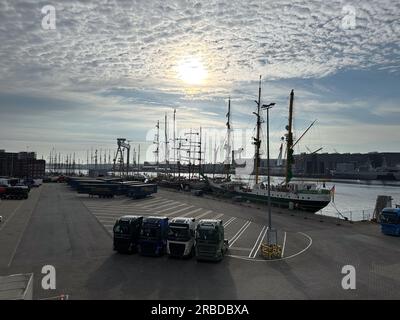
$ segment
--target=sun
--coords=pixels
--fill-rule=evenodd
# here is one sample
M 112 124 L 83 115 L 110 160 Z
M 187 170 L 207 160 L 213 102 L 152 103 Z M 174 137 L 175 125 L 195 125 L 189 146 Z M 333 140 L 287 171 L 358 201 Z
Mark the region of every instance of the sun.
M 198 85 L 203 84 L 207 76 L 207 71 L 201 59 L 197 57 L 186 57 L 179 62 L 177 67 L 178 75 L 179 79 L 186 83 L 190 85 Z

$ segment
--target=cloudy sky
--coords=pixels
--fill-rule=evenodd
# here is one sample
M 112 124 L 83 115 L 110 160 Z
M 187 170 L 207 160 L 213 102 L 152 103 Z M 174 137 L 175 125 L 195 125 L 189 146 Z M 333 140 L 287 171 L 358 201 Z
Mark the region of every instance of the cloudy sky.
M 157 120 L 163 121 L 166 111 L 170 120 L 176 107 L 178 130 L 182 135 L 190 129 L 202 126 L 209 139 L 225 129 L 227 101 L 231 96 L 233 127 L 239 136 L 252 136 L 255 122 L 254 112 L 258 89 L 258 77 L 262 74 L 262 103 L 277 102 L 270 114 L 272 155 L 276 156 L 288 115 L 288 97 L 291 89 L 295 90 L 295 126 L 297 137 L 314 119 L 319 120 L 299 146 L 299 152 L 320 147 L 326 152 L 399 151 L 400 97 L 400 4 L 399 0 L 359 1 L 237 1 L 152 0 L 122 1 L 3 1 L 0 6 L 0 148 L 12 151 L 33 150 L 46 157 L 52 148 L 65 152 L 75 152 L 84 158 L 88 148 L 114 149 L 117 137 L 126 137 L 134 145 L 150 146 Z M 55 29 L 46 28 L 50 12 L 41 13 L 46 4 L 55 7 Z M 234 147 L 245 146 L 247 154 L 253 153 L 251 144 L 236 138 Z M 152 153 L 149 147 L 146 157 L 152 161 Z M 209 142 L 207 147 L 213 147 L 214 142 Z

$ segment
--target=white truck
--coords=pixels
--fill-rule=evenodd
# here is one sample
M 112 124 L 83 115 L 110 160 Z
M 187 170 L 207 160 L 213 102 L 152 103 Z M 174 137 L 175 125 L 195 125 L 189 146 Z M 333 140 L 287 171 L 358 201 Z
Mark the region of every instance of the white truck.
M 174 257 L 192 257 L 195 252 L 195 238 L 196 222 L 195 218 L 181 217 L 177 217 L 170 220 L 169 225 L 168 235 L 167 242 L 167 252 L 169 256 Z

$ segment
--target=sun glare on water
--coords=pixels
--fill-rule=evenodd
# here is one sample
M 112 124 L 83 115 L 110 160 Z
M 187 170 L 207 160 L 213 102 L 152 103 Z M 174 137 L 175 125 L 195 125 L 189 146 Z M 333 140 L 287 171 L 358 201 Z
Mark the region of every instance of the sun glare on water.
M 187 84 L 192 85 L 198 85 L 203 84 L 207 76 L 207 71 L 204 66 L 200 58 L 194 57 L 189 57 L 180 61 L 178 65 L 178 76 L 181 80 Z

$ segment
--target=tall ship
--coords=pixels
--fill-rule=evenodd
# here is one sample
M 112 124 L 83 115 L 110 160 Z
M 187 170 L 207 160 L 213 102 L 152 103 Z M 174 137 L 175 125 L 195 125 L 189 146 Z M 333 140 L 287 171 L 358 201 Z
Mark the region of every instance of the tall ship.
M 251 187 L 247 186 L 243 183 L 234 181 L 229 181 L 222 183 L 217 183 L 208 178 L 207 180 L 211 188 L 214 192 L 221 193 L 225 196 L 232 197 L 239 197 L 246 200 L 268 203 L 269 192 L 272 205 L 285 208 L 309 211 L 314 213 L 325 207 L 330 203 L 332 195 L 332 191 L 328 189 L 320 187 L 316 182 L 292 181 L 292 168 L 294 160 L 293 153 L 293 148 L 299 140 L 294 142 L 292 129 L 293 119 L 294 91 L 292 90 L 290 94 L 289 113 L 289 121 L 286 127 L 287 133 L 285 134 L 286 154 L 285 180 L 280 184 L 271 186 L 269 191 L 268 186 L 265 182 L 259 182 L 260 151 L 261 141 L 260 128 L 262 123 L 260 114 L 261 104 L 261 79 L 260 77 L 257 113 L 253 113 L 257 116 L 257 133 L 253 143 L 255 146 L 255 155 L 254 159 L 255 165 L 255 184 Z

